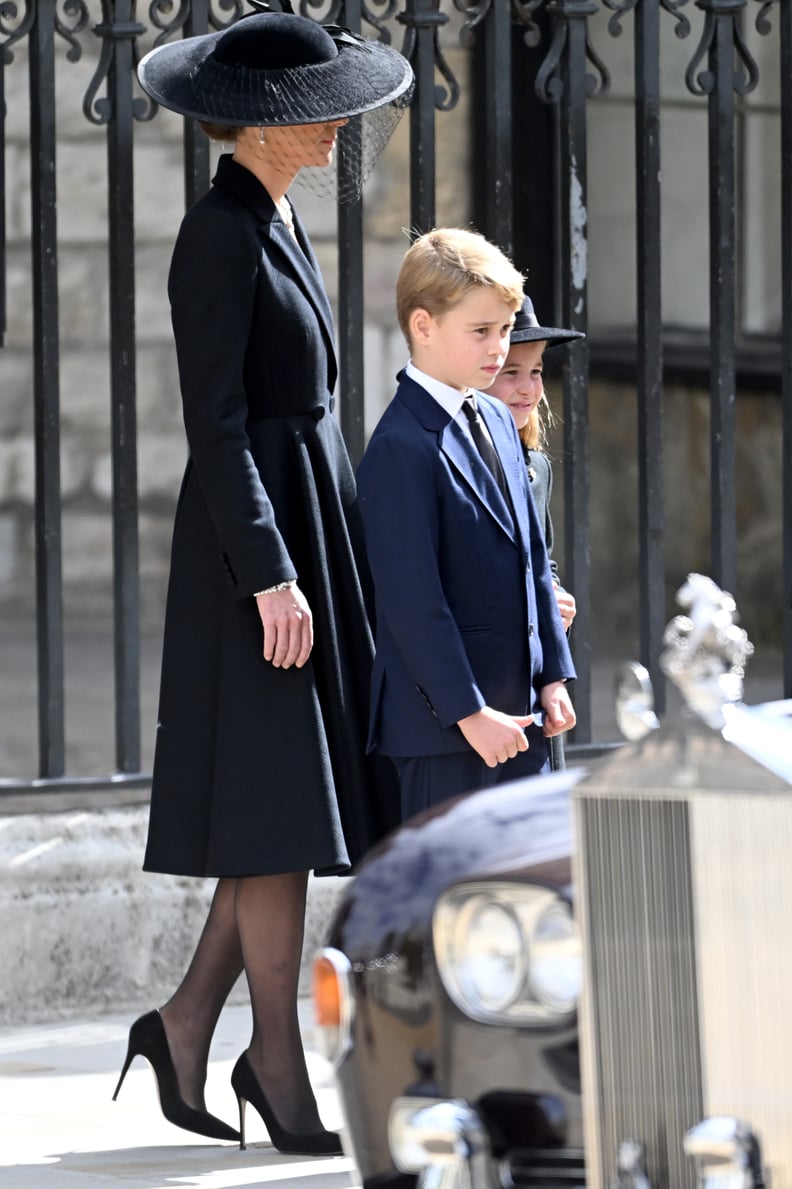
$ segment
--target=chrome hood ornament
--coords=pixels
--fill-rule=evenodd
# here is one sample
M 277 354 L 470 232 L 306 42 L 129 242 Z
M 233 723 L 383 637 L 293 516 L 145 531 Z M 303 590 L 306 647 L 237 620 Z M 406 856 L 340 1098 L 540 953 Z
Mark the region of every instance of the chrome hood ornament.
M 724 707 L 742 702 L 745 663 L 755 652 L 745 630 L 737 626 L 737 611 L 734 597 L 720 589 L 714 581 L 700 574 L 691 573 L 677 592 L 677 603 L 689 613 L 676 616 L 667 626 L 663 640 L 665 646 L 660 658 L 661 667 L 668 677 L 677 685 L 689 707 L 714 729 L 721 730 L 725 723 Z

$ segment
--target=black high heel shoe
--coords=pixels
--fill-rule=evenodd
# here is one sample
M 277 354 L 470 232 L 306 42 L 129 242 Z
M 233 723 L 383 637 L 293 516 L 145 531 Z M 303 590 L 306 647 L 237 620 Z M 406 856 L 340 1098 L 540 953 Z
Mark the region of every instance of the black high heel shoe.
M 240 1141 L 240 1133 L 208 1112 L 190 1107 L 182 1098 L 165 1031 L 159 1012 L 155 1010 L 142 1016 L 134 1022 L 130 1029 L 127 1054 L 113 1097 L 115 1102 L 130 1065 L 135 1056 L 143 1056 L 150 1062 L 156 1076 L 162 1113 L 169 1122 L 188 1131 L 211 1138 L 232 1141 Z
M 240 1148 L 245 1149 L 244 1115 L 247 1101 L 258 1111 L 268 1131 L 273 1144 L 281 1153 L 326 1156 L 343 1155 L 340 1136 L 336 1133 L 325 1130 L 304 1134 L 293 1133 L 286 1130 L 280 1125 L 250 1065 L 247 1055 L 243 1054 L 238 1060 L 232 1072 L 231 1083 L 238 1101 L 240 1126 Z

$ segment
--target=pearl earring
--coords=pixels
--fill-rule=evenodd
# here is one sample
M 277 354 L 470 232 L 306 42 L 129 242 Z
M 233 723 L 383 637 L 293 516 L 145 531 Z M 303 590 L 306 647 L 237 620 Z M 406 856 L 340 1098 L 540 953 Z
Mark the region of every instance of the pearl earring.
M 259 144 L 263 146 L 266 142 L 265 135 L 265 131 L 263 125 L 259 129 Z

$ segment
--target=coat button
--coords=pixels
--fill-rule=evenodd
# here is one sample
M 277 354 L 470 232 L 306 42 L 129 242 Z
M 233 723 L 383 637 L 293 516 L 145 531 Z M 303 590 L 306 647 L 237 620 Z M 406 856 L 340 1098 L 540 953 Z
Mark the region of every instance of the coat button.
M 316 407 L 311 411 L 311 415 L 313 416 L 314 420 L 318 422 L 324 418 L 326 411 L 325 407 L 320 405 Z

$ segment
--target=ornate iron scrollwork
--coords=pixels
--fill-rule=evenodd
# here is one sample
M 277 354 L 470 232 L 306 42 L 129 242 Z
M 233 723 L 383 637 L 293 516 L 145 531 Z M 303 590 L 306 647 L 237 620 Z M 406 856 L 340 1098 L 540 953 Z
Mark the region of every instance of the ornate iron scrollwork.
M 686 84 L 691 93 L 702 96 L 709 96 L 717 86 L 714 73 L 708 69 L 699 71 L 700 65 L 715 44 L 719 19 L 725 17 L 730 19 L 732 30 L 732 39 L 737 61 L 733 76 L 733 88 L 737 94 L 746 94 L 757 86 L 760 71 L 747 46 L 738 17 L 740 12 L 745 8 L 746 0 L 697 0 L 697 5 L 705 11 L 705 22 L 699 44 L 685 74 Z
M 621 20 L 624 14 L 635 9 L 640 0 L 603 0 L 604 5 L 615 14 L 610 18 L 608 25 L 609 32 L 614 36 L 620 36 L 622 31 Z M 683 38 L 689 35 L 691 28 L 688 18 L 681 10 L 688 2 L 688 0 L 659 0 L 660 7 L 676 18 L 675 32 L 678 38 Z
M 396 18 L 407 27 L 401 53 L 412 63 L 415 55 L 419 30 L 433 29 L 433 54 L 435 67 L 447 84 L 446 92 L 442 87 L 435 87 L 435 98 L 434 107 L 441 112 L 453 109 L 458 102 L 460 90 L 459 85 L 444 56 L 439 43 L 439 29 L 448 22 L 448 16 L 440 12 L 440 0 L 408 0 L 407 10 Z
M 19 18 L 19 6 L 12 0 L 4 0 L 0 5 L 0 33 L 8 35 L 2 43 L 3 61 L 8 64 L 13 61 L 12 46 L 23 39 L 29 32 L 32 27 L 35 15 L 35 0 L 26 0 L 23 16 Z
M 119 19 L 117 5 L 111 0 L 102 0 L 103 21 L 92 30 L 103 41 L 97 67 L 83 100 L 83 112 L 89 121 L 97 125 L 109 124 L 113 116 L 113 104 L 110 98 L 96 98 L 100 87 L 107 81 L 116 51 L 116 43 L 126 40 L 132 41 L 132 62 L 135 71 L 139 60 L 137 38 L 145 32 L 145 27 L 134 19 L 135 0 L 130 0 L 127 19 Z M 131 103 L 132 117 L 140 122 L 150 120 L 156 112 L 156 105 L 147 98 L 136 97 Z
M 66 55 L 69 61 L 76 62 L 81 58 L 82 48 L 77 37 L 87 26 L 89 21 L 89 13 L 86 0 L 61 0 L 62 16 L 56 8 L 54 16 L 54 32 L 60 36 L 70 45 Z M 35 0 L 27 0 L 23 15 L 19 18 L 19 7 L 15 0 L 3 0 L 0 4 L 0 34 L 8 34 L 7 38 L 0 44 L 3 56 L 3 62 L 7 64 L 13 61 L 12 46 L 29 34 L 33 26 L 36 8 Z
M 781 0 L 758 0 L 761 6 L 756 18 L 755 26 L 758 32 L 762 35 L 766 35 L 771 32 L 771 28 L 770 15 L 773 8 L 779 6 Z
M 331 7 L 316 18 L 324 24 L 339 24 L 343 23 L 341 19 L 342 0 L 332 0 Z M 308 17 L 312 15 L 310 11 L 324 9 L 331 0 L 300 0 L 295 10 L 301 16 Z
M 585 21 L 587 17 L 596 14 L 598 7 L 592 0 L 549 0 L 547 12 L 562 19 L 556 21 L 551 46 L 536 76 L 536 92 L 546 102 L 556 103 L 562 98 L 564 86 L 560 66 L 569 42 L 569 27 L 571 22 L 577 20 Z M 585 59 L 595 68 L 596 74 L 586 73 L 586 95 L 590 98 L 608 91 L 610 84 L 610 77 L 607 68 L 594 49 L 586 25 L 585 42 Z
M 371 26 L 377 31 L 377 39 L 384 44 L 390 44 L 391 39 L 389 30 L 385 26 L 385 22 L 396 16 L 397 0 L 362 0 L 361 7 L 361 20 Z M 344 24 L 345 17 L 343 0 L 332 0 L 332 7 L 317 18 L 324 24 Z M 311 10 L 323 8 L 330 0 L 301 0 L 296 10 L 302 16 L 311 16 Z M 380 14 L 373 11 L 372 4 L 383 7 L 384 11 Z
M 541 29 L 534 19 L 534 14 L 544 4 L 546 0 L 512 0 L 514 15 L 518 23 L 523 24 L 527 28 L 522 38 L 527 46 L 532 47 L 539 45 L 541 38 Z
M 164 43 L 177 31 L 185 26 L 192 12 L 192 0 L 180 0 L 178 9 L 170 19 L 165 19 L 174 7 L 174 0 L 151 0 L 149 7 L 149 19 L 154 27 L 161 30 L 154 42 L 155 47 Z M 208 14 L 208 24 L 216 30 L 229 26 L 242 16 L 243 11 L 242 0 L 217 0 L 218 6 L 229 14 L 225 18 L 215 12 L 210 2 Z
M 460 31 L 460 43 L 466 46 L 472 45 L 474 38 L 474 29 L 482 22 L 489 12 L 492 6 L 492 0 L 475 0 L 475 2 L 468 2 L 468 0 L 454 0 L 454 6 L 460 13 L 468 18 L 464 23 Z
M 63 16 L 60 16 L 56 8 L 54 26 L 55 32 L 63 38 L 69 45 L 67 53 L 67 59 L 72 62 L 78 61 L 82 54 L 82 49 L 76 35 L 83 31 L 87 27 L 89 20 L 89 13 L 85 0 L 62 0 Z
M 167 14 L 172 13 L 174 8 L 174 0 L 151 0 L 149 7 L 149 19 L 153 27 L 160 30 L 154 44 L 158 45 L 163 42 L 177 30 L 183 28 L 189 16 L 191 8 L 191 0 L 180 0 L 179 7 L 174 15 L 167 19 Z

